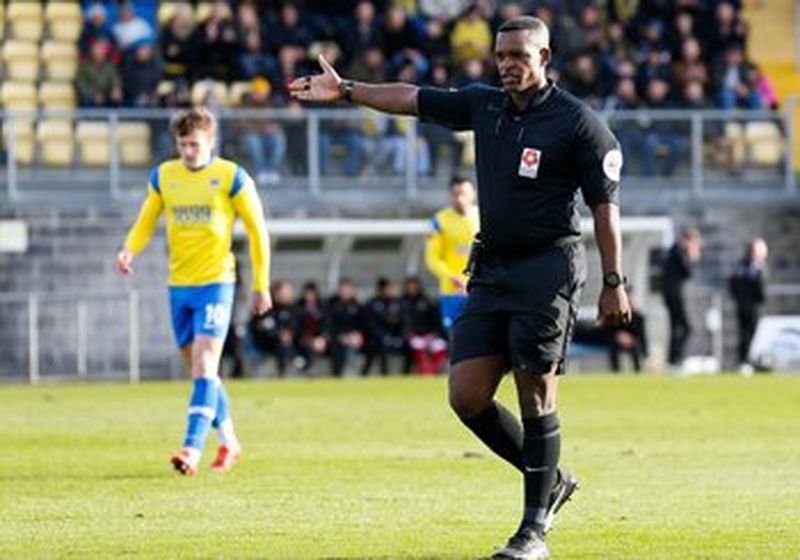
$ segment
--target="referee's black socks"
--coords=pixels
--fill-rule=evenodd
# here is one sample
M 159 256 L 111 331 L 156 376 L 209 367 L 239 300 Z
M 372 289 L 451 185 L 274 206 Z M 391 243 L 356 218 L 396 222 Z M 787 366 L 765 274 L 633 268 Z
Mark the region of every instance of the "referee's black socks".
M 523 419 L 524 432 L 523 455 L 524 483 L 524 515 L 522 525 L 534 529 L 543 536 L 545 520 L 548 507 L 550 494 L 554 484 L 557 480 L 557 467 L 560 451 L 560 430 L 557 414 L 555 412 L 540 417 Z
M 462 422 L 488 447 L 495 453 L 521 471 L 523 470 L 523 434 L 522 427 L 518 419 L 507 409 L 500 404 L 493 401 L 491 405 L 478 415 L 470 418 L 462 418 Z

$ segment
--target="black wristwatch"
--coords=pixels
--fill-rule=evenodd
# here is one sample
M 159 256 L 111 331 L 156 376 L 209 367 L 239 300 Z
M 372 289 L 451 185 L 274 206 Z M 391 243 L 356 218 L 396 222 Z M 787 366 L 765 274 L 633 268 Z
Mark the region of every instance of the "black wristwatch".
M 354 82 L 351 80 L 341 80 L 339 87 L 343 98 L 347 103 L 352 103 L 352 95 L 354 86 Z
M 628 280 L 619 273 L 615 271 L 607 272 L 603 277 L 603 282 L 604 286 L 614 289 L 620 286 L 624 286 Z

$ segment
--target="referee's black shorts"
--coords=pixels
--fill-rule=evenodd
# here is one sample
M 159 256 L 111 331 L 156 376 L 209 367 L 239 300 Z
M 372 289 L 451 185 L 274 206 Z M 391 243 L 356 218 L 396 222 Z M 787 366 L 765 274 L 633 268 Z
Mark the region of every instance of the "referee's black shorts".
M 577 312 L 581 290 L 585 281 L 585 252 L 582 243 L 573 242 L 523 256 L 505 257 L 481 256 L 469 285 L 469 297 L 461 314 L 455 323 L 452 334 L 451 364 L 478 357 L 503 356 L 510 369 L 530 371 L 535 374 L 549 373 L 554 363 L 558 365 L 558 373 L 563 373 L 565 358 Z

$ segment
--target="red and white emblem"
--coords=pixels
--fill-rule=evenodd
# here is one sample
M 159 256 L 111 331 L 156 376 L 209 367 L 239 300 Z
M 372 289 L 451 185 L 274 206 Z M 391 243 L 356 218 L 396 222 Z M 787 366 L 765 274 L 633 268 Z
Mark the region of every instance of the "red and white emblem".
M 518 174 L 521 176 L 534 179 L 537 178 L 541 157 L 541 151 L 533 148 L 524 148 L 521 154 Z

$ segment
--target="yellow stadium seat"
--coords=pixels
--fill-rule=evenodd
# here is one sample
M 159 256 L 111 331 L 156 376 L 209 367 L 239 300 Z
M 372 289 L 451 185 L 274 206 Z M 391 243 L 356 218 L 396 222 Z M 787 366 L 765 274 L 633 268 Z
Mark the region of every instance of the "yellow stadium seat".
M 49 81 L 45 81 L 39 87 L 38 97 L 40 106 L 44 109 L 71 109 L 76 107 L 76 95 L 74 86 L 71 82 Z
M 32 2 L 13 1 L 8 4 L 6 15 L 7 21 L 9 25 L 12 37 L 17 39 L 37 41 L 41 38 L 43 29 L 42 7 L 42 3 L 30 1 Z
M 151 133 L 150 126 L 145 122 L 124 122 L 118 124 L 117 133 L 117 144 L 119 148 L 120 161 L 122 165 L 135 166 L 146 166 L 151 164 L 152 160 Z
M 5 67 L 5 79 L 33 82 L 37 80 L 39 72 L 39 50 L 37 44 L 32 41 L 12 40 L 6 40 L 2 46 L 2 56 Z
M 0 2 L 0 40 L 4 39 L 5 33 L 5 7 L 3 2 Z
M 748 122 L 745 127 L 744 136 L 749 156 L 749 161 L 757 165 L 766 166 L 771 166 L 776 165 L 782 161 L 784 157 L 784 143 L 780 131 L 775 123 L 766 121 L 768 122 Z
M 72 122 L 67 120 L 48 120 L 41 120 L 37 127 L 36 135 L 40 150 L 40 157 L 43 164 L 51 166 L 67 166 L 72 165 L 74 156 L 74 139 Z
M 77 124 L 75 134 L 78 144 L 79 160 L 81 164 L 88 166 L 105 166 L 109 164 L 110 158 L 110 129 L 109 124 L 105 121 L 82 121 Z
M 242 104 L 243 97 L 250 92 L 252 86 L 250 81 L 238 81 L 232 83 L 229 88 L 228 95 L 228 103 L 234 107 L 241 106 Z
M 34 110 L 37 108 L 36 103 L 36 88 L 33 83 L 27 82 L 4 81 L 0 90 L 0 97 L 2 101 L 2 105 L 5 110 Z
M 45 69 L 45 73 L 48 79 L 55 80 L 70 81 L 74 79 L 77 73 L 78 61 L 78 52 L 77 45 L 73 42 L 60 41 L 50 40 L 43 43 L 41 51 L 41 58 L 44 64 Z
M 13 137 L 15 160 L 18 164 L 25 165 L 30 165 L 34 162 L 35 149 L 34 124 L 32 120 L 24 118 L 16 118 L 11 121 L 6 120 L 4 124 L 6 128 L 6 135 L 3 139 L 3 144 L 6 149 L 10 150 L 10 143 L 11 137 Z
M 225 83 L 208 80 L 203 80 L 194 83 L 191 92 L 191 101 L 194 106 L 217 105 L 226 106 L 228 102 L 228 89 Z M 213 96 L 213 102 L 209 103 L 209 96 Z
M 51 0 L 45 9 L 44 18 L 47 23 L 50 35 L 52 39 L 74 42 L 79 38 L 82 29 L 83 21 L 83 15 L 81 6 L 79 2 L 63 1 L 55 1 Z

